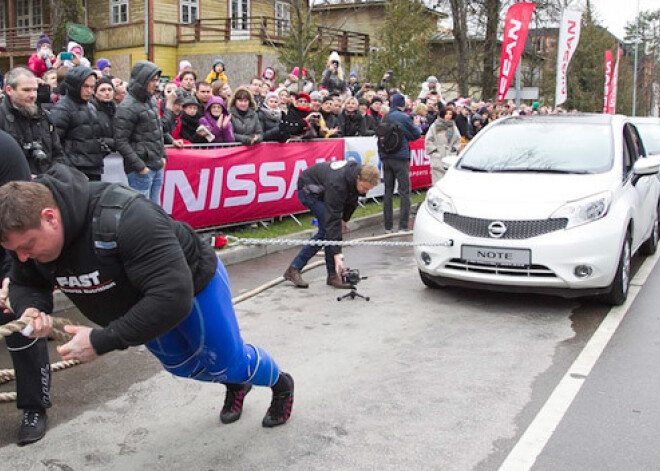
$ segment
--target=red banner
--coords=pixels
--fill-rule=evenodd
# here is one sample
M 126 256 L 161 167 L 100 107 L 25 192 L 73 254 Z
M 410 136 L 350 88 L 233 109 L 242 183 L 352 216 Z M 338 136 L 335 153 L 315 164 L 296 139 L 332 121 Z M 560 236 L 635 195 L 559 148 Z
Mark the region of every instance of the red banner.
M 409 143 L 410 149 L 410 169 L 411 189 L 417 189 L 428 188 L 432 186 L 430 159 L 426 153 L 425 148 L 425 139 L 423 137 L 415 141 Z
M 612 84 L 613 64 L 613 58 L 612 51 L 606 49 L 605 54 L 605 73 L 604 96 L 604 102 L 603 113 L 609 113 L 610 107 L 610 92 Z
M 618 86 L 619 66 L 622 55 L 622 50 L 618 48 L 617 60 L 612 74 L 611 83 L 609 90 L 608 106 L 607 113 L 610 114 L 615 114 L 616 112 L 617 96 Z
M 162 199 L 163 208 L 176 219 L 187 222 L 196 228 L 256 220 L 290 214 L 306 210 L 297 199 L 297 180 L 302 171 L 320 161 L 344 160 L 344 142 L 340 138 L 326 141 L 278 144 L 262 144 L 252 147 L 245 146 L 213 149 L 168 149 L 168 159 L 164 180 Z
M 535 4 L 522 2 L 512 5 L 508 10 L 505 22 L 503 43 L 500 64 L 500 71 L 498 85 L 497 102 L 503 102 L 512 82 L 517 67 L 523 52 L 529 29 L 531 19 Z

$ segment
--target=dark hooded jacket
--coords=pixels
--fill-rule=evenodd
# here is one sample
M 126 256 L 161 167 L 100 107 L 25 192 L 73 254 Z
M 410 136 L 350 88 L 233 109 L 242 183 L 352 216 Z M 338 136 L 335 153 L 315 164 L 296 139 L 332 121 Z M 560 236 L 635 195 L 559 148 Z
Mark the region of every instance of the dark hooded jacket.
M 94 75 L 94 71 L 87 67 L 81 66 L 74 68 L 66 74 L 64 81 L 66 92 L 65 96 L 60 99 L 51 111 L 51 117 L 56 128 L 61 143 L 71 165 L 87 175 L 101 175 L 103 171 L 103 159 L 105 155 L 100 142 L 102 132 L 97 110 L 90 102 L 81 99 L 81 87 L 87 78 Z
M 114 100 L 107 102 L 101 102 L 95 96 L 89 102 L 96 108 L 100 129 L 102 143 L 108 148 L 104 151 L 115 151 L 116 149 L 114 137 L 114 118 L 116 111 L 116 104 Z
M 349 113 L 345 110 L 341 112 L 338 118 L 338 126 L 343 137 L 363 136 L 367 135 L 366 121 L 360 112 L 356 110 L 354 113 Z
M 21 147 L 27 160 L 31 173 L 37 175 L 45 172 L 56 162 L 68 164 L 60 143 L 55 127 L 48 113 L 39 108 L 38 112 L 33 116 L 28 116 L 14 106 L 7 95 L 0 105 L 0 128 L 12 136 Z M 27 147 L 34 147 L 33 143 L 40 145 L 46 157 L 41 158 Z
M 47 186 L 53 194 L 61 213 L 64 235 L 63 249 L 58 258 L 50 263 L 41 263 L 31 259 L 22 264 L 13 252 L 10 276 L 12 286 L 10 297 L 14 310 L 18 315 L 30 306 L 50 314 L 53 304 L 53 288 L 56 284 L 85 316 L 102 327 L 92 331 L 91 342 L 97 354 L 142 344 L 162 335 L 180 323 L 190 312 L 194 296 L 202 291 L 214 275 L 217 265 L 216 255 L 210 245 L 202 241 L 189 225 L 174 220 L 159 207 L 140 195 L 123 210 L 118 224 L 117 239 L 119 253 L 115 255 L 98 255 L 94 248 L 92 218 L 102 192 L 111 184 L 99 182 L 90 182 L 79 172 L 58 164 L 48 174 L 34 180 Z
M 163 132 L 161 121 L 155 98 L 147 93 L 146 89 L 149 82 L 155 75 L 160 75 L 161 71 L 156 65 L 148 61 L 139 61 L 132 69 L 126 97 L 117 108 L 114 120 L 115 146 L 123 157 L 126 172 L 140 172 L 146 167 L 155 171 L 163 168 L 163 160 L 166 156 L 164 145 L 172 142 L 171 136 Z
M 316 164 L 302 172 L 298 181 L 298 192 L 304 192 L 325 203 L 326 227 L 326 240 L 342 240 L 342 220 L 348 222 L 358 205 L 358 199 L 360 195 L 357 190 L 356 182 L 362 167 L 356 161 L 323 162 Z M 341 252 L 341 246 L 326 246 L 325 251 L 333 256 Z

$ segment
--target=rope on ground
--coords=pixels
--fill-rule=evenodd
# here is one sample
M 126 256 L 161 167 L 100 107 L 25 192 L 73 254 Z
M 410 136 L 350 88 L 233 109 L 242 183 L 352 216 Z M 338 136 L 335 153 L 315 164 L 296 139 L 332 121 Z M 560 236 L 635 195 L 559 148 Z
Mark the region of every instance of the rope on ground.
M 381 239 L 393 237 L 398 237 L 412 235 L 411 231 L 401 232 L 359 239 L 341 241 L 331 240 L 299 239 L 271 238 L 265 238 L 261 239 L 253 238 L 241 238 L 233 236 L 225 236 L 229 246 L 244 245 L 248 246 L 253 245 L 257 246 L 266 245 L 304 246 L 308 245 L 325 247 L 326 246 L 344 246 L 348 247 L 359 246 L 390 246 L 394 247 L 437 246 L 453 246 L 453 239 L 445 239 L 432 242 L 396 242 L 382 241 Z
M 64 360 L 51 364 L 51 372 L 55 372 L 75 366 L 81 363 L 76 360 Z M 0 371 L 0 384 L 3 384 L 15 380 L 15 371 L 12 369 L 5 369 Z

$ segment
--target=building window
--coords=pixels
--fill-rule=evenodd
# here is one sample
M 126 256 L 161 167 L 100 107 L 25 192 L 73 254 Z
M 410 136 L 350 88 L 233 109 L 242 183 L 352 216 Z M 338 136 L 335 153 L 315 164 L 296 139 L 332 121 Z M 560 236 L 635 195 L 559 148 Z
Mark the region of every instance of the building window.
M 286 36 L 291 27 L 290 18 L 290 5 L 287 3 L 276 1 L 275 4 L 275 11 L 276 31 L 278 36 Z
M 110 10 L 111 24 L 115 25 L 128 23 L 128 9 L 129 7 L 128 0 L 110 0 Z
M 198 20 L 199 14 L 199 9 L 198 0 L 181 0 L 180 5 L 180 13 L 181 23 L 186 24 L 194 23 Z
M 16 25 L 19 35 L 27 35 L 39 33 L 41 32 L 42 20 L 42 4 L 41 0 L 17 0 L 15 5 L 16 9 Z M 34 29 L 39 29 L 39 31 L 34 31 Z

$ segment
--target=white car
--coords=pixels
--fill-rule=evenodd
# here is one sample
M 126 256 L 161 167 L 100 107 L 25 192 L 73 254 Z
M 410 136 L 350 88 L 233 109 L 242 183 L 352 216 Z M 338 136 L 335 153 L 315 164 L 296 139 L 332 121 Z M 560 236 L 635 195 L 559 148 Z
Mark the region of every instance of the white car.
M 473 139 L 460 156 L 454 159 L 444 178 L 428 191 L 425 202 L 420 206 L 414 226 L 414 243 L 451 241 L 451 246 L 432 245 L 415 247 L 415 256 L 422 281 L 429 287 L 455 285 L 506 291 L 556 294 L 567 297 L 601 295 L 606 302 L 617 305 L 625 301 L 629 289 L 631 256 L 639 250 L 645 254 L 653 254 L 658 246 L 660 183 L 657 177 L 660 160 L 642 154 L 636 127 L 623 115 L 577 115 L 513 117 L 491 123 Z
M 631 119 L 636 127 L 643 142 L 647 155 L 660 155 L 660 118 L 646 117 L 635 117 Z

